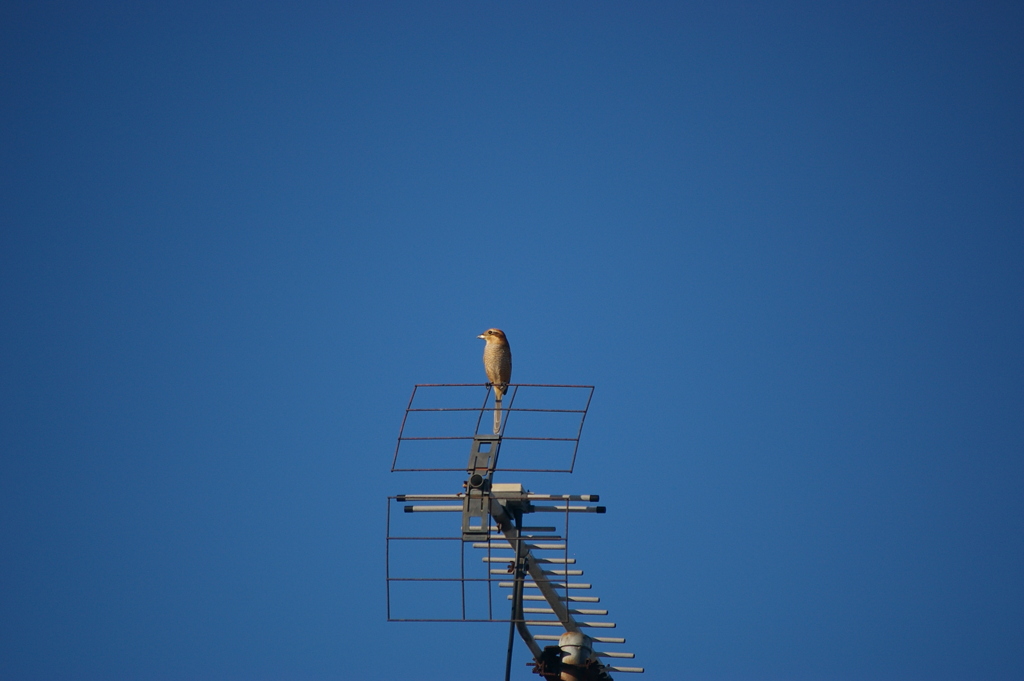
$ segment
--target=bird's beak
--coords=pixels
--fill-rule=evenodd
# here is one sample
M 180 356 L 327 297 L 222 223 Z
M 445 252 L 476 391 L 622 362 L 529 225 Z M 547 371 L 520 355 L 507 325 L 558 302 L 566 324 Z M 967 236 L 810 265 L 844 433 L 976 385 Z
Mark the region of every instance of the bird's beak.
M 485 339 L 485 337 L 482 333 L 481 335 L 478 335 L 477 338 L 481 339 Z

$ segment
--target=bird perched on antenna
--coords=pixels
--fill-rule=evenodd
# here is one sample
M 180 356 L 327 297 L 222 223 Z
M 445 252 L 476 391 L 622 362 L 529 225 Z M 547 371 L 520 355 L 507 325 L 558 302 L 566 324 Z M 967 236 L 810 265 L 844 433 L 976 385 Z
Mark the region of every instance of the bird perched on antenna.
M 498 434 L 500 430 L 502 405 L 502 398 L 506 391 L 511 378 L 512 362 L 510 347 L 504 332 L 493 327 L 477 337 L 486 341 L 483 356 L 484 367 L 489 381 L 493 385 L 495 394 L 495 405 L 493 433 Z

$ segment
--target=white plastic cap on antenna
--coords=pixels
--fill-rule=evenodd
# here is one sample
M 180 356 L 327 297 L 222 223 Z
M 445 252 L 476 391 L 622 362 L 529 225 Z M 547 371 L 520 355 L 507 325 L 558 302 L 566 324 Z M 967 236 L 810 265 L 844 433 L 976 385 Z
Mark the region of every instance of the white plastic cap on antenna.
M 563 653 L 562 663 L 574 666 L 583 666 L 591 658 L 593 651 L 590 637 L 580 632 L 566 632 L 560 636 L 558 644 Z

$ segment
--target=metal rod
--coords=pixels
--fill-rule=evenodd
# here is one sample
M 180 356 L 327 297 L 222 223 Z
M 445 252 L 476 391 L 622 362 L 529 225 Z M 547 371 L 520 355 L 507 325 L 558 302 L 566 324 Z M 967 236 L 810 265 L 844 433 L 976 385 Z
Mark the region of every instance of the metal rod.
M 600 603 L 600 597 L 586 596 L 568 596 L 566 597 L 562 597 L 561 600 L 573 602 Z M 541 595 L 524 595 L 522 600 L 535 601 L 546 601 L 545 597 Z M 511 600 L 512 596 L 510 594 L 507 599 Z
M 558 500 L 573 501 L 598 502 L 601 498 L 596 494 L 574 495 L 564 495 L 529 493 L 525 495 L 528 500 L 549 500 L 554 501 Z
M 387 506 L 386 523 L 386 564 L 385 568 L 386 576 L 386 610 L 389 621 L 391 617 L 390 600 L 390 524 L 390 516 L 391 502 L 389 498 Z
M 576 442 L 571 463 L 570 464 L 570 473 L 574 468 L 575 462 L 578 451 L 579 444 L 579 440 L 581 436 L 584 423 L 589 406 L 593 396 L 594 388 L 590 386 L 590 391 L 584 411 L 583 415 L 580 420 L 579 428 L 577 433 Z
M 511 384 L 510 382 L 509 387 L 529 387 L 552 388 L 577 388 L 581 389 L 588 388 L 592 390 L 595 386 L 588 385 L 552 384 Z M 488 387 L 492 384 L 486 383 L 448 383 L 446 384 L 416 384 L 415 388 L 424 387 Z
M 592 609 L 570 609 L 567 611 L 571 614 L 607 616 L 608 610 Z M 552 608 L 523 608 L 523 612 L 542 614 L 555 614 Z
M 465 588 L 466 584 L 465 577 L 465 543 L 460 541 L 460 577 L 461 599 L 462 618 L 465 619 L 466 615 L 466 599 Z
M 577 560 L 573 558 L 568 559 L 562 558 L 534 558 L 532 562 L 544 564 L 574 564 Z M 515 557 L 509 556 L 484 556 L 481 560 L 486 563 L 494 563 L 507 562 L 515 559 Z
M 625 638 L 595 637 L 589 637 L 594 641 L 604 643 L 625 643 Z M 538 640 L 559 640 L 561 636 L 554 635 L 539 634 L 533 637 Z
M 461 578 L 453 577 L 434 578 L 416 577 L 389 577 L 387 580 L 397 582 L 454 582 L 463 581 Z M 470 582 L 491 582 L 496 580 L 485 578 L 465 578 L 464 581 Z
M 575 624 L 579 627 L 600 628 L 614 628 L 616 627 L 615 623 L 605 622 L 578 622 Z M 532 620 L 526 622 L 527 625 L 534 626 L 560 626 L 565 627 L 564 623 L 558 620 Z
M 474 433 L 478 433 L 484 410 L 491 392 L 491 388 L 490 384 L 485 384 L 487 385 L 487 389 L 484 396 L 482 404 L 480 408 L 476 425 L 474 429 Z
M 568 558 L 568 546 L 570 522 L 570 515 L 568 509 L 568 505 L 566 505 L 566 510 L 564 514 L 565 540 L 566 547 L 563 552 L 563 557 Z M 562 596 L 568 598 L 568 586 L 562 590 Z
M 572 471 L 568 469 L 552 468 L 512 468 L 496 467 L 495 471 L 508 472 L 559 473 L 571 473 Z M 466 467 L 456 467 L 452 468 L 446 467 L 444 468 L 396 468 L 391 472 L 464 472 Z M 439 439 L 453 439 L 468 440 L 472 438 L 436 438 Z M 516 438 L 504 438 L 507 439 L 518 439 Z
M 511 546 L 506 542 L 495 542 L 481 542 L 473 543 L 472 548 L 493 548 L 499 550 L 510 550 Z M 531 544 L 528 545 L 531 550 L 564 550 L 565 544 Z
M 487 593 L 488 615 L 489 619 L 494 617 L 493 608 L 493 581 L 488 577 L 487 586 Z M 488 527 L 490 530 L 490 523 L 492 520 L 488 511 L 488 517 L 487 519 Z M 489 546 L 487 549 L 487 555 L 491 556 L 491 550 Z
M 462 512 L 463 508 L 461 505 L 457 506 L 446 506 L 438 505 L 434 506 L 414 505 L 405 506 L 405 512 L 409 513 L 414 512 Z
M 412 436 L 410 437 L 404 437 L 399 441 L 419 441 L 442 440 L 473 440 L 472 436 Z M 577 442 L 577 438 L 557 437 L 534 437 L 514 436 L 504 437 L 509 440 L 534 441 L 554 441 Z M 394 469 L 397 470 L 431 470 L 429 469 Z M 539 469 L 542 470 L 551 470 L 549 469 Z M 437 469 L 440 470 L 448 470 L 446 469 Z
M 520 536 L 529 537 L 530 535 L 523 534 L 521 533 L 536 532 L 556 532 L 556 527 L 540 526 L 523 526 Z M 494 534 L 491 534 L 491 538 L 508 540 L 505 534 L 501 533 L 501 529 L 495 525 L 491 525 L 487 528 Z
M 529 412 L 552 413 L 585 413 L 586 410 L 550 409 L 518 408 L 504 407 L 500 411 L 507 412 Z M 406 410 L 411 413 L 422 412 L 457 412 L 480 411 L 474 407 L 449 407 L 447 408 L 411 408 Z
M 410 622 L 433 623 L 509 623 L 509 618 L 494 619 L 478 618 L 468 618 L 464 619 L 458 618 L 391 618 L 386 621 L 395 622 Z
M 439 501 L 461 499 L 467 496 L 463 493 L 455 494 L 399 494 L 394 497 L 398 502 L 415 501 Z
M 543 574 L 557 576 L 563 578 L 567 576 L 580 576 L 585 572 L 582 570 L 545 570 Z M 488 571 L 491 574 L 507 575 L 508 573 L 507 569 L 492 569 Z
M 408 416 L 409 410 L 412 406 L 418 386 L 414 386 L 406 411 L 403 417 L 402 423 L 400 427 L 400 431 L 392 463 L 392 471 L 395 471 L 395 465 L 396 467 L 400 446 L 401 448 L 402 437 Z
M 563 588 L 576 589 L 591 589 L 592 585 L 588 583 L 574 583 L 550 582 L 544 579 L 544 581 L 547 585 L 561 589 Z M 513 582 L 499 582 L 499 587 L 504 588 L 509 588 L 513 587 Z M 523 585 L 527 588 L 540 588 L 540 586 L 536 583 L 527 582 Z M 558 600 L 564 600 L 564 598 L 558 598 Z
M 531 510 L 535 512 L 565 512 L 563 511 L 578 512 L 605 513 L 607 508 L 603 506 L 562 505 L 544 506 L 534 505 Z

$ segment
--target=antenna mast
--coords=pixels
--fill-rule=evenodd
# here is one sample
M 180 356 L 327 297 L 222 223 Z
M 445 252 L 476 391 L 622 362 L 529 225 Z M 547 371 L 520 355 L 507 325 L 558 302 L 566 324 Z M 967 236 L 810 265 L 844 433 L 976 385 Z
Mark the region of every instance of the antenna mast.
M 596 644 L 622 644 L 625 638 L 592 635 L 586 631 L 616 628 L 616 623 L 597 619 L 607 615 L 607 610 L 594 608 L 601 598 L 577 594 L 591 589 L 591 584 L 570 580 L 584 574 L 568 551 L 570 515 L 605 512 L 597 494 L 535 494 L 519 483 L 496 483 L 495 472 L 572 473 L 581 434 L 594 386 L 508 384 L 504 405 L 495 399 L 495 410 L 505 415 L 498 432 L 480 432 L 492 388 L 487 384 L 416 384 L 404 416 L 392 465 L 392 472 L 444 473 L 457 485 L 454 473 L 463 479 L 461 493 L 402 494 L 389 497 L 387 523 L 387 597 L 388 621 L 422 621 L 509 622 L 509 635 L 505 679 L 509 681 L 515 631 L 531 651 L 533 671 L 547 681 L 611 681 L 611 672 L 642 673 L 644 668 L 610 665 L 604 660 L 631 659 L 634 654 L 594 649 Z M 471 450 L 465 467 L 453 466 L 453 446 L 459 440 L 468 441 Z M 439 514 L 460 513 L 460 532 L 453 536 Z M 505 593 L 512 606 L 507 620 L 498 615 L 495 600 Z M 524 525 L 524 517 L 537 513 L 551 514 L 551 523 Z M 554 634 L 533 633 L 553 628 Z M 402 513 L 391 513 L 400 504 Z

